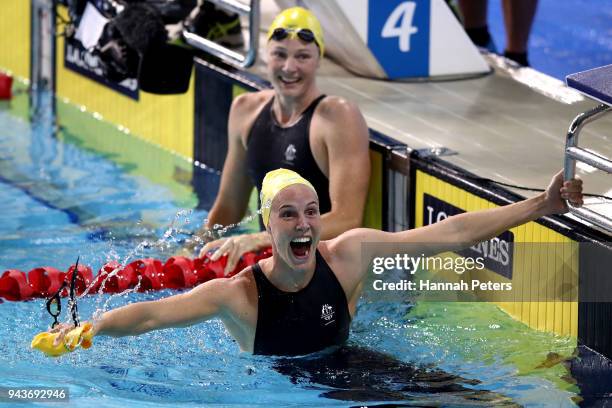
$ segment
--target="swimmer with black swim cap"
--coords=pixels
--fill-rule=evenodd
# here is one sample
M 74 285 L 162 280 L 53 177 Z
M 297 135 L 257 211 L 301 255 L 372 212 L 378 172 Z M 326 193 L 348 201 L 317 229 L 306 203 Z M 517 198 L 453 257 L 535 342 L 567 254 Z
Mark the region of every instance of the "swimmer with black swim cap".
M 341 344 L 347 339 L 350 324 L 371 260 L 377 257 L 390 257 L 406 249 L 405 243 L 410 243 L 410 249 L 417 256 L 458 250 L 491 238 L 506 230 L 544 216 L 567 212 L 566 200 L 579 207 L 582 203 L 582 182 L 578 180 L 564 181 L 561 172 L 554 176 L 546 191 L 535 197 L 503 207 L 455 215 L 435 224 L 411 230 L 394 233 L 362 228 L 351 230 L 332 240 L 319 241 L 322 220 L 318 210 L 318 198 L 311 184 L 294 171 L 279 169 L 267 174 L 263 182 L 261 198 L 266 229 L 272 243 L 273 256 L 227 279 L 215 279 L 202 284 L 188 292 L 155 301 L 135 303 L 105 313 L 93 325 L 93 335 L 127 336 L 170 327 L 184 327 L 217 317 L 221 319 L 242 350 L 258 354 L 299 355 L 318 351 L 330 346 Z M 60 332 L 55 341 L 62 342 L 72 326 L 60 325 L 53 332 Z M 392 245 L 361 246 L 365 242 L 387 243 Z

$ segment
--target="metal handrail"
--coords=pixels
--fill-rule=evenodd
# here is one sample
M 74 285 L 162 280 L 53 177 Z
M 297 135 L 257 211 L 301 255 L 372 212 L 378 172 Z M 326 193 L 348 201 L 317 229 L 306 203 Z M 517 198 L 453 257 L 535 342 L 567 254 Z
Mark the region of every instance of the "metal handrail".
M 259 44 L 260 8 L 259 6 L 260 0 L 250 0 L 250 5 L 248 6 L 236 0 L 210 0 L 218 6 L 239 14 L 249 16 L 249 37 L 247 51 L 244 55 L 191 32 L 187 30 L 183 31 L 183 36 L 186 42 L 192 46 L 213 55 L 234 66 L 241 68 L 246 68 L 252 66 L 255 62 L 257 55 Z
M 578 147 L 578 141 L 579 133 L 585 125 L 612 111 L 612 107 L 604 104 L 602 104 L 586 112 L 579 114 L 571 123 L 567 134 L 564 161 L 564 176 L 565 180 L 574 179 L 576 167 L 576 162 L 579 161 L 586 163 L 593 167 L 607 172 L 612 174 L 612 162 L 611 160 L 596 153 L 591 152 L 583 148 Z M 571 213 L 584 220 L 592 223 L 612 233 L 612 219 L 604 215 L 584 207 L 576 208 L 568 201 L 567 203 Z
M 56 9 L 54 0 L 30 0 L 31 12 L 31 22 L 30 35 L 31 39 L 30 54 L 30 90 L 29 95 L 30 117 L 35 118 L 44 117 L 43 113 L 49 113 L 52 121 L 56 111 L 56 103 L 54 95 L 56 88 L 56 68 L 55 64 L 56 56 Z

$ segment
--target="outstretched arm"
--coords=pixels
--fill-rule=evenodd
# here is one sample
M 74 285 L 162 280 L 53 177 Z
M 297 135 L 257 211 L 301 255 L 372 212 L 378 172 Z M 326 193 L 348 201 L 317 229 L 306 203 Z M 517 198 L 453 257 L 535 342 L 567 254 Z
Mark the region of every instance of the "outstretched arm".
M 106 335 L 117 337 L 142 334 L 149 331 L 173 327 L 186 327 L 216 317 L 223 311 L 228 298 L 231 294 L 231 280 L 225 279 L 215 279 L 202 284 L 188 292 L 153 301 L 135 303 L 104 313 L 98 321 L 94 322 L 94 334 Z
M 358 271 L 354 277 L 355 281 L 361 281 L 367 272 L 371 260 L 376 257 L 387 257 L 406 252 L 406 244 L 411 244 L 409 249 L 416 254 L 430 255 L 448 251 L 456 251 L 493 237 L 506 230 L 544 216 L 567 212 L 566 199 L 578 206 L 583 205 L 581 180 L 563 181 L 562 171 L 553 177 L 553 179 L 545 192 L 535 197 L 513 204 L 492 209 L 470 212 L 450 217 L 440 222 L 420 228 L 394 233 L 368 229 L 358 229 L 352 230 L 331 241 L 330 245 L 334 246 L 341 262 L 350 266 L 349 270 Z M 361 245 L 369 242 L 373 245 Z
M 582 193 L 582 180 L 563 181 L 563 172 L 559 172 L 552 179 L 546 191 L 532 198 L 516 203 L 492 209 L 464 213 L 449 218 L 441 222 L 411 231 L 405 231 L 394 234 L 392 239 L 403 242 L 443 243 L 440 252 L 458 249 L 457 244 L 462 248 L 496 236 L 502 232 L 509 229 L 548 215 L 565 213 L 568 209 L 564 199 L 569 199 L 572 203 L 579 206 L 583 204 Z
M 117 337 L 138 335 L 149 331 L 172 327 L 183 327 L 213 318 L 217 316 L 222 317 L 228 309 L 227 305 L 237 294 L 238 288 L 234 279 L 215 279 L 200 285 L 189 292 L 154 301 L 140 302 L 121 307 L 105 313 L 98 319 L 94 320 L 92 336 L 99 335 L 106 335 Z M 50 332 L 59 334 L 55 339 L 53 345 L 57 346 L 63 342 L 65 337 L 75 326 L 67 324 L 60 324 Z

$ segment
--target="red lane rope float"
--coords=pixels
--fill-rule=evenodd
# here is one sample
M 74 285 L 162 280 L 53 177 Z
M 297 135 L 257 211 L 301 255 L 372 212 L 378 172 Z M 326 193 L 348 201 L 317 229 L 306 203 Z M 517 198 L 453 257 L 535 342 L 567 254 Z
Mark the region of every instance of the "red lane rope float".
M 141 292 L 153 290 L 191 288 L 212 279 L 224 277 L 224 270 L 227 263 L 227 256 L 223 257 L 216 261 L 212 261 L 208 256 L 192 259 L 179 256 L 169 258 L 165 263 L 157 259 L 148 258 L 135 260 L 124 267 L 114 260 L 102 266 L 94 278 L 91 267 L 79 265 L 77 270 L 76 287 L 77 294 L 81 295 L 91 285 L 88 293 L 95 294 L 102 288 L 103 293 L 117 293 L 134 288 L 140 283 L 137 290 Z M 45 298 L 55 293 L 66 279 L 70 281 L 75 272 L 73 264 L 66 273 L 50 266 L 34 268 L 27 273 L 14 269 L 5 271 L 0 277 L 0 297 L 10 301 L 22 301 L 37 298 Z M 229 277 L 260 260 L 271 256 L 271 248 L 262 251 L 245 253 L 241 258 L 234 270 L 226 276 Z M 62 291 L 61 296 L 68 296 L 68 288 Z
M 12 97 L 12 84 L 13 80 L 12 76 L 6 73 L 0 72 L 0 100 L 10 100 Z

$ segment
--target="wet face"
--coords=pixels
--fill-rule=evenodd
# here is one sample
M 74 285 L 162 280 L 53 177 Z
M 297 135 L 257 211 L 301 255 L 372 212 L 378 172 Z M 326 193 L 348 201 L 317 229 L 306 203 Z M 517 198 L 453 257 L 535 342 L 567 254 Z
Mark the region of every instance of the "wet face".
M 317 194 L 307 186 L 296 184 L 281 190 L 272 202 L 268 231 L 270 232 L 276 256 L 293 269 L 305 268 L 314 261 L 315 250 L 320 238 L 320 218 Z
M 320 61 L 318 46 L 313 42 L 307 43 L 297 38 L 291 38 L 287 37 L 281 41 L 270 40 L 267 47 L 268 59 L 268 76 L 276 92 L 281 95 L 288 97 L 298 97 L 305 94 L 314 84 L 316 72 Z

